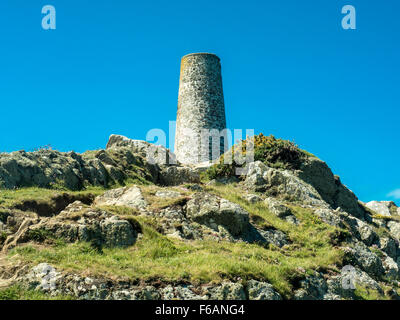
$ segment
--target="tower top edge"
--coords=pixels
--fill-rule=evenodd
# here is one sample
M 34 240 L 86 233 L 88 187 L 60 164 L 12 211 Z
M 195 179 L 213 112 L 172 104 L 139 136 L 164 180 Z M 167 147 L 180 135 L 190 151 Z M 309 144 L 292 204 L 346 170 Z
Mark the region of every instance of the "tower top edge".
M 198 53 L 191 53 L 183 56 L 182 59 L 184 59 L 190 56 L 201 55 L 209 56 L 213 56 L 217 58 L 219 61 L 220 59 L 216 54 L 204 52 L 200 52 Z

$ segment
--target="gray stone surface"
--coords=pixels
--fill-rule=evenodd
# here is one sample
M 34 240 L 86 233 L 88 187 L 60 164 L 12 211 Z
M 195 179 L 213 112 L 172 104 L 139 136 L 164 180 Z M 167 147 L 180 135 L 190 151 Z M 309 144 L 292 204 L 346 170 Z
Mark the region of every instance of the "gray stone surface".
M 260 196 L 253 194 L 246 194 L 244 197 L 248 202 L 253 203 L 261 202 L 263 200 Z
M 272 285 L 266 282 L 262 282 L 254 280 L 250 280 L 247 284 L 247 288 L 249 299 L 250 300 L 282 300 L 282 299 L 281 295 L 277 292 L 275 290 Z
M 260 161 L 256 161 L 247 165 L 247 175 L 244 184 L 248 189 L 266 193 L 268 195 L 275 197 L 277 196 L 321 208 L 332 209 L 340 208 L 352 215 L 361 219 L 365 219 L 365 211 L 360 205 L 356 196 L 345 186 L 340 181 L 339 177 L 333 175 L 328 166 L 321 160 L 314 158 L 309 158 L 307 162 L 302 164 L 301 170 L 284 170 L 269 167 Z
M 270 195 L 276 196 L 277 195 L 286 197 L 294 201 L 299 201 L 306 204 L 329 208 L 329 205 L 323 200 L 314 187 L 300 179 L 290 171 L 271 168 L 260 161 L 256 161 L 249 164 L 247 168 L 248 172 L 244 184 L 248 188 L 257 191 L 263 191 Z
M 199 295 L 195 293 L 194 293 L 193 289 L 195 289 L 195 287 L 191 285 L 183 286 L 185 285 L 181 285 L 175 286 L 169 285 L 167 286 L 161 290 L 161 295 L 163 300 L 171 300 L 175 299 L 182 300 L 206 300 L 208 296 L 204 295 Z
M 26 275 L 26 280 L 29 284 L 29 287 L 36 290 L 40 290 L 44 292 L 51 292 L 56 290 L 58 283 L 62 276 L 59 272 L 57 272 L 55 268 L 50 265 L 46 263 L 42 263 L 32 268 L 31 272 Z
M 57 182 L 72 190 L 77 190 L 82 188 L 85 184 L 100 185 L 105 186 L 109 183 L 106 169 L 98 158 L 87 159 L 73 152 L 66 153 L 50 150 L 41 150 L 36 152 L 30 152 L 20 151 L 9 153 L 0 153 L 0 187 L 10 189 L 29 186 L 50 187 Z
M 326 163 L 319 159 L 314 157 L 309 157 L 302 165 L 300 169 L 295 174 L 304 181 L 314 187 L 322 198 L 326 202 L 335 209 L 339 207 L 352 215 L 362 219 L 364 218 L 364 211 L 359 204 L 358 200 L 354 193 L 341 183 L 340 178 L 334 175 Z
M 113 134 L 109 138 L 106 149 L 113 149 L 122 147 L 126 147 L 130 149 L 135 153 L 139 154 L 148 161 L 157 164 L 161 166 L 169 164 L 177 164 L 176 156 L 168 149 L 163 146 L 155 145 L 145 141 L 139 140 L 130 139 L 126 137 L 121 135 L 117 135 Z
M 267 205 L 270 212 L 281 218 L 283 218 L 287 216 L 292 215 L 290 208 L 276 200 L 273 198 L 269 197 L 263 201 Z
M 198 286 L 193 285 L 169 284 L 161 286 L 156 286 L 149 284 L 141 284 L 126 282 L 127 281 L 119 282 L 105 278 L 91 278 L 59 271 L 46 262 L 35 266 L 24 275 L 18 278 L 18 282 L 28 288 L 45 292 L 53 296 L 60 294 L 69 295 L 82 300 L 174 300 L 246 300 L 246 289 L 240 282 L 225 281 L 221 283 Z M 247 289 L 250 293 L 250 299 L 277 300 L 281 299 L 280 295 L 275 291 L 271 285 L 265 282 L 250 280 L 248 283 Z
M 400 240 L 400 222 L 396 221 L 389 221 L 388 223 L 387 221 L 387 226 L 390 231 L 390 232 L 394 238 L 395 237 L 398 240 Z
M 327 282 L 328 294 L 332 295 L 336 295 L 348 299 L 355 299 L 354 290 L 355 289 L 351 289 L 350 284 L 357 288 L 358 287 L 375 290 L 381 294 L 384 292 L 378 282 L 373 279 L 370 275 L 363 271 L 358 268 L 351 268 L 349 272 L 342 272 L 338 275 L 331 277 Z M 346 283 L 346 286 L 342 285 Z
M 218 226 L 220 225 L 227 229 L 234 237 L 244 233 L 247 229 L 249 225 L 249 214 L 238 205 L 227 200 L 219 198 L 213 195 L 205 193 L 196 193 L 193 197 L 187 204 L 187 216 L 192 220 L 199 223 L 204 224 L 213 229 L 218 230 Z
M 63 239 L 68 242 L 82 241 L 91 242 L 96 246 L 121 247 L 125 247 L 134 244 L 138 236 L 138 232 L 129 221 L 120 218 L 104 210 L 96 209 L 85 206 L 77 200 L 56 216 L 37 219 L 26 218 L 16 233 L 8 237 L 3 247 L 2 251 L 7 251 L 15 246 L 16 244 L 31 241 L 42 242 L 48 239 Z
M 211 300 L 245 300 L 246 296 L 245 291 L 243 285 L 239 283 L 227 282 L 223 282 L 220 286 L 211 287 L 205 290 L 206 294 L 209 298 Z
M 322 221 L 330 225 L 337 227 L 344 227 L 342 219 L 338 213 L 331 209 L 318 209 L 313 212 L 322 220 Z
M 80 190 L 89 185 L 107 187 L 117 183 L 122 184 L 129 179 L 133 179 L 140 177 L 141 179 L 153 182 L 157 182 L 159 169 L 156 165 L 149 164 L 141 154 L 127 147 L 120 147 L 107 150 L 109 151 L 102 150 L 87 152 L 80 154 L 73 152 L 61 152 L 53 150 L 41 150 L 33 152 L 20 151 L 9 153 L 0 153 L 0 188 L 13 189 L 17 188 L 34 186 L 46 188 L 57 187 L 63 187 L 72 190 Z
M 389 279 L 394 280 L 399 278 L 399 265 L 390 257 L 386 255 L 382 260 L 384 269 L 385 269 L 385 274 Z
M 195 164 L 214 159 L 212 150 L 215 149 L 214 153 L 218 156 L 226 151 L 224 140 L 220 138 L 219 133 L 226 128 L 225 108 L 223 95 L 221 71 L 220 59 L 214 54 L 202 53 L 188 54 L 182 58 L 181 65 L 178 105 L 175 144 L 175 153 L 179 162 L 186 164 Z M 202 143 L 202 129 L 214 129 L 218 131 L 218 136 L 215 137 L 215 142 L 214 147 L 210 142 L 207 136 Z
M 384 216 L 400 215 L 400 211 L 399 209 L 394 202 L 390 201 L 371 201 L 365 204 L 365 206 L 374 211 L 378 214 Z
M 326 282 L 321 273 L 316 273 L 313 275 L 307 276 L 302 280 L 300 282 L 300 288 L 294 292 L 294 300 L 321 300 L 327 292 L 328 288 Z
M 397 256 L 398 244 L 394 239 L 386 237 L 381 237 L 379 243 L 380 249 L 384 252 L 389 256 L 396 260 Z
M 359 267 L 370 275 L 379 276 L 383 274 L 384 270 L 381 259 L 373 252 L 362 242 L 358 242 L 351 248 L 349 247 L 344 249 L 346 255 L 345 259 L 348 264 Z
M 96 198 L 94 204 L 100 206 L 102 205 L 107 206 L 124 206 L 133 208 L 142 209 L 146 207 L 147 203 L 143 196 L 139 187 L 134 186 L 132 187 L 126 187 L 115 189 L 107 191 L 102 195 Z

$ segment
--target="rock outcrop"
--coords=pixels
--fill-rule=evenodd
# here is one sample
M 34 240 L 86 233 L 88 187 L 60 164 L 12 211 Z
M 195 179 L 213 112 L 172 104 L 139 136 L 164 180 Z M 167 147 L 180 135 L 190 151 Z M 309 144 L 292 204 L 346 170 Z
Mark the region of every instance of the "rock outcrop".
M 247 174 L 244 183 L 247 188 L 257 191 L 265 192 L 272 196 L 278 196 L 314 206 L 323 207 L 340 208 L 359 218 L 364 219 L 366 214 L 355 195 L 346 187 L 341 183 L 339 178 L 333 175 L 328 166 L 323 162 L 316 158 L 311 158 L 302 166 L 301 170 L 296 171 L 277 169 L 269 167 L 260 161 L 256 161 L 249 164 L 247 170 Z
M 141 208 L 145 208 L 147 205 L 147 203 L 143 196 L 139 187 L 135 186 L 131 187 L 125 187 L 111 190 L 107 191 L 102 195 L 96 198 L 94 203 L 99 206 L 103 205 L 112 206 L 123 206 L 140 209 Z
M 219 225 L 226 228 L 234 237 L 244 233 L 248 227 L 249 223 L 249 214 L 238 205 L 224 199 L 220 199 L 209 194 L 197 193 L 187 204 L 187 209 L 186 214 L 190 220 L 206 225 L 213 229 L 218 230 Z
M 205 286 L 183 284 L 173 285 L 166 283 L 154 285 L 148 284 L 144 284 L 140 285 L 127 282 L 117 282 L 110 279 L 101 279 L 89 277 L 84 277 L 74 274 L 66 274 L 58 271 L 52 266 L 46 263 L 41 263 L 32 268 L 27 274 L 19 279 L 20 284 L 31 289 L 43 291 L 53 296 L 62 294 L 76 297 L 83 300 L 171 300 L 175 299 L 184 300 L 243 300 L 247 299 L 254 300 L 282 300 L 280 294 L 276 292 L 269 283 L 251 280 L 244 284 L 227 281 L 220 284 L 207 285 Z
M 389 217 L 392 216 L 400 216 L 400 208 L 398 208 L 394 202 L 390 201 L 369 201 L 371 202 L 365 203 L 366 207 L 367 207 L 375 212 L 380 215 Z
M 166 148 L 112 134 L 106 149 L 79 154 L 46 150 L 0 154 L 0 187 L 8 190 L 7 196 L 0 198 L 0 280 L 20 285 L 27 289 L 38 290 L 50 295 L 69 295 L 79 299 L 137 300 L 158 299 L 234 299 L 275 300 L 288 299 L 307 300 L 322 299 L 326 300 L 357 299 L 371 293 L 399 300 L 398 290 L 400 282 L 400 210 L 394 202 L 374 201 L 364 204 L 333 174 L 325 162 L 309 155 L 296 158 L 296 165 L 278 166 L 271 164 L 272 155 L 265 161 L 256 161 L 247 165 L 247 175 L 240 177 L 228 175 L 205 182 L 199 177 L 208 171 L 202 166 L 184 166 L 176 162 L 175 156 Z M 215 251 L 238 255 L 238 264 L 218 272 L 219 281 L 193 281 L 186 269 L 178 280 L 171 281 L 150 277 L 143 280 L 67 271 L 52 261 L 20 264 L 1 268 L 11 250 L 32 244 L 39 247 L 54 246 L 59 243 L 76 248 L 89 248 L 100 255 L 108 251 L 130 253 L 143 249 L 139 258 L 152 257 L 158 262 L 171 259 L 174 268 L 181 263 L 184 254 L 200 247 Z M 48 200 L 20 199 L 11 202 L 12 190 L 31 186 L 50 189 Z M 86 192 L 71 192 L 64 189 L 79 190 L 95 186 L 100 187 L 95 195 Z M 148 235 L 160 248 L 147 248 L 144 242 L 147 229 Z M 337 257 L 320 268 L 319 264 L 327 255 Z M 171 257 L 161 254 L 165 248 L 171 248 Z M 274 151 L 281 159 L 286 153 Z M 250 270 L 244 277 L 235 275 Z M 190 256 L 190 266 L 196 265 Z M 286 285 L 278 285 L 281 279 Z M 117 254 L 115 259 L 124 259 Z M 197 272 L 201 276 L 204 269 Z
M 70 205 L 58 215 L 50 218 L 25 219 L 16 233 L 8 237 L 3 246 L 3 251 L 8 251 L 18 244 L 33 240 L 40 241 L 44 241 L 47 239 L 62 239 L 69 242 L 82 241 L 90 242 L 99 247 L 106 246 L 110 247 L 123 246 L 129 246 L 134 244 L 138 234 L 138 231 L 135 225 L 128 221 L 120 218 L 104 210 L 90 208 L 78 201 Z
M 62 187 L 72 190 L 81 190 L 88 186 L 96 186 L 109 187 L 115 185 L 123 185 L 131 181 L 158 183 L 166 185 L 178 185 L 184 183 L 196 183 L 200 181 L 199 174 L 194 168 L 181 166 L 176 162 L 174 154 L 162 146 L 156 146 L 141 140 L 132 140 L 122 136 L 112 135 L 109 140 L 106 150 L 99 150 L 87 152 L 80 154 L 73 152 L 61 152 L 53 150 L 41 150 L 33 152 L 20 151 L 9 153 L 0 153 L 0 188 L 13 189 L 24 187 L 36 186 L 46 188 L 53 188 Z

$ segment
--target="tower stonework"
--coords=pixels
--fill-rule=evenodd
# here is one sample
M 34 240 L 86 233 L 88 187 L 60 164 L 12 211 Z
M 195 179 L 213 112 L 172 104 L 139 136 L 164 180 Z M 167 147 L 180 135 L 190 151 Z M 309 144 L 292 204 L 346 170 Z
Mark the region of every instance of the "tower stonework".
M 193 53 L 184 56 L 181 61 L 179 92 L 175 141 L 175 152 L 177 160 L 185 164 L 195 164 L 215 159 L 227 150 L 227 146 L 226 123 L 220 60 L 216 55 L 208 53 Z M 211 130 L 211 137 L 203 134 L 209 130 Z

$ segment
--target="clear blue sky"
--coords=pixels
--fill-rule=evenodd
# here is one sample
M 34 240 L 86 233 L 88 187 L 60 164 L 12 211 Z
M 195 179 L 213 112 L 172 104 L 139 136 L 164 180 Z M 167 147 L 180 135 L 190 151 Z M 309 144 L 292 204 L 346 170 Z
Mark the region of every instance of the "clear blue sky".
M 363 201 L 395 199 L 387 195 L 400 187 L 399 77 L 400 73 L 399 57 L 400 1 L 330 0 L 230 1 L 212 0 L 186 1 L 70 0 L 1 0 L 0 5 L 0 104 L 1 108 L 0 151 L 29 150 L 48 144 L 61 151 L 97 149 L 104 148 L 110 133 L 122 134 L 134 139 L 145 139 L 146 132 L 154 127 L 168 130 L 168 121 L 176 118 L 180 57 L 191 52 L 213 52 L 221 57 L 228 126 L 232 128 L 253 128 L 259 132 L 291 140 L 323 159 Z M 54 5 L 57 11 L 57 30 L 44 31 L 41 27 L 41 7 L 47 4 Z M 354 5 L 357 11 L 357 30 L 342 30 L 341 25 L 341 7 L 346 4 Z

